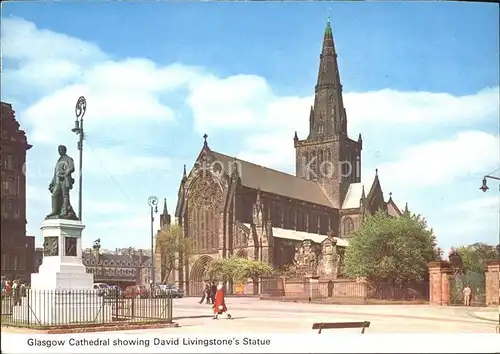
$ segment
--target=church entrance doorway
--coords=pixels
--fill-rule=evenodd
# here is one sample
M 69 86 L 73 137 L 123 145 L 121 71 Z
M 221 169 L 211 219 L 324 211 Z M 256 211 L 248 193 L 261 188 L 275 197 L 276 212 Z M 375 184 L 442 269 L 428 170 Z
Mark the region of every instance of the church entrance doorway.
M 203 255 L 194 263 L 191 269 L 189 280 L 189 287 L 188 296 L 201 296 L 204 288 L 203 282 L 209 280 L 208 268 L 210 263 L 213 259 L 211 256 Z

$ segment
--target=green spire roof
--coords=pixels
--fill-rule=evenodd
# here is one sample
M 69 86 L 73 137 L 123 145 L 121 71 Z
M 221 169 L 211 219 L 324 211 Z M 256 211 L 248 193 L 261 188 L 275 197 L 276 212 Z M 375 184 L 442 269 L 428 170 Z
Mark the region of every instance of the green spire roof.
M 332 31 L 330 23 L 330 16 L 329 18 L 328 16 L 327 23 L 325 30 L 325 35 L 333 36 L 332 35 Z

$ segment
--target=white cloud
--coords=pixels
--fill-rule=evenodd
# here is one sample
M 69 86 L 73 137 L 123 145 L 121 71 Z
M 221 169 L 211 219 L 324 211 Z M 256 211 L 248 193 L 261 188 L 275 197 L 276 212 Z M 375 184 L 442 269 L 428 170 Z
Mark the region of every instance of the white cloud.
M 23 114 L 23 118 L 31 124 L 33 133 L 29 136 L 33 142 L 52 143 L 55 139 L 71 135 L 70 129 L 73 125 L 75 106 L 78 97 L 85 96 L 87 103 L 87 109 L 84 119 L 85 129 L 89 135 L 94 134 L 105 126 L 120 125 L 127 125 L 133 123 L 144 123 L 150 121 L 170 121 L 175 117 L 172 109 L 161 103 L 158 96 L 145 91 L 128 90 L 103 81 L 103 87 L 86 85 L 74 85 L 66 87 L 42 98 L 28 108 Z M 126 70 L 121 74 L 126 76 Z
M 104 60 L 106 56 L 97 45 L 63 34 L 37 28 L 34 23 L 18 18 L 2 18 L 2 35 L 2 56 L 4 60 L 16 61 L 16 67 L 3 73 L 4 84 L 16 85 L 30 89 L 54 89 L 80 76 L 84 66 L 92 65 L 93 62 Z
M 221 79 L 211 76 L 206 78 L 193 87 L 190 95 L 187 101 L 193 110 L 195 117 L 197 130 L 201 132 L 221 127 L 228 128 L 242 126 L 250 126 L 259 122 L 259 118 L 265 114 L 265 109 L 269 100 L 268 97 L 272 94 L 265 80 L 261 77 L 249 75 L 238 75 L 223 79 Z
M 129 126 L 129 133 L 135 133 L 134 123 L 141 124 L 152 121 L 162 122 L 171 121 L 175 118 L 174 111 L 162 102 L 162 96 L 171 91 L 195 81 L 201 74 L 201 69 L 175 64 L 161 68 L 147 59 L 127 59 L 120 61 L 110 61 L 98 46 L 64 35 L 36 27 L 33 23 L 17 19 L 5 19 L 2 26 L 3 55 L 5 59 L 15 60 L 16 65 L 5 70 L 5 84 L 11 91 L 16 92 L 15 87 L 23 87 L 32 88 L 38 85 L 43 89 L 35 101 L 23 112 L 17 112 L 31 125 L 30 140 L 35 143 L 52 143 L 57 138 L 69 137 L 74 118 L 75 103 L 82 94 L 87 100 L 87 112 L 85 116 L 85 128 L 88 134 L 92 135 L 107 126 L 109 130 L 116 125 Z
M 281 97 L 274 94 L 270 86 L 263 78 L 251 75 L 239 75 L 226 78 L 211 77 L 194 86 L 188 101 L 193 111 L 199 132 L 223 127 L 258 130 L 273 128 L 283 128 L 289 131 L 298 130 L 300 136 L 304 136 L 307 132 L 310 107 L 313 103 L 314 96 L 298 97 Z M 389 89 L 362 93 L 350 92 L 344 93 L 344 102 L 347 112 L 350 132 L 354 134 L 366 130 L 366 125 L 395 124 L 421 124 L 432 126 L 449 124 L 462 125 L 497 119 L 500 114 L 499 101 L 500 91 L 498 87 L 488 88 L 471 95 L 456 96 L 446 93 L 416 92 L 402 92 Z
M 257 163 L 267 167 L 280 169 L 290 173 L 290 172 L 294 173 L 295 163 L 295 151 L 293 147 L 293 132 L 275 132 L 273 133 L 266 133 L 250 135 L 244 139 L 244 150 L 236 156 L 241 159 Z
M 2 53 L 4 57 L 8 59 L 27 60 L 43 59 L 48 60 L 63 58 L 74 61 L 84 61 L 90 59 L 104 57 L 103 53 L 96 45 L 64 34 L 58 33 L 48 30 L 37 28 L 34 23 L 18 18 L 2 18 Z
M 100 91 L 105 91 L 118 89 L 123 90 L 137 94 L 156 93 L 163 93 L 174 90 L 198 80 L 202 74 L 202 70 L 194 67 L 189 67 L 179 64 L 174 64 L 162 67 L 158 66 L 153 62 L 149 60 L 140 58 L 135 58 L 122 61 L 106 61 L 89 69 L 84 78 L 86 84 Z
M 499 196 L 483 195 L 481 197 L 472 199 L 459 203 L 456 206 L 450 205 L 448 210 L 444 210 L 442 214 L 442 219 L 435 228 L 438 235 L 446 234 L 450 236 L 447 241 L 447 246 L 467 245 L 480 241 L 494 245 L 500 243 L 499 225 L 500 221 L 500 200 Z
M 500 206 L 500 197 L 498 196 L 485 195 L 482 198 L 478 198 L 457 204 L 454 209 L 455 210 L 465 212 L 483 211 L 489 209 L 498 209 Z
M 493 119 L 499 115 L 499 87 L 485 89 L 471 95 L 456 96 L 446 93 L 416 92 L 401 92 L 389 89 L 363 93 L 346 93 L 344 99 L 349 121 L 353 123 L 353 127 L 359 129 L 365 124 L 424 124 L 432 126 L 441 125 L 450 123 L 459 124 L 475 122 Z
M 421 187 L 434 186 L 447 183 L 453 183 L 455 179 L 478 175 L 482 176 L 487 171 L 497 168 L 500 160 L 498 153 L 499 141 L 499 137 L 481 131 L 468 131 L 460 133 L 446 140 L 430 141 L 408 148 L 400 152 L 400 159 L 394 162 L 380 163 L 379 168 L 390 181 L 390 185 L 399 184 L 403 187 Z

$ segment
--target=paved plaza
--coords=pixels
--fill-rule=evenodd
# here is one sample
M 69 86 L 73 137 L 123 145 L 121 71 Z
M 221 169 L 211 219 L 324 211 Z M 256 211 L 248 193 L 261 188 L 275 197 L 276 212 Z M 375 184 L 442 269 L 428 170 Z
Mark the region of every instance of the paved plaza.
M 370 321 L 371 325 L 366 333 L 495 333 L 496 321 L 498 317 L 498 310 L 481 308 L 436 307 L 424 305 L 327 305 L 259 300 L 255 298 L 245 298 L 229 297 L 226 301 L 233 320 L 221 319 L 216 321 L 211 319 L 211 306 L 197 303 L 198 298 L 186 298 L 174 300 L 174 317 L 181 327 L 177 328 L 150 330 L 155 333 L 170 333 L 174 334 L 191 333 L 222 333 L 249 332 L 262 333 L 311 332 L 312 323 L 317 322 Z M 333 330 L 337 332 L 359 332 L 358 328 L 347 330 Z

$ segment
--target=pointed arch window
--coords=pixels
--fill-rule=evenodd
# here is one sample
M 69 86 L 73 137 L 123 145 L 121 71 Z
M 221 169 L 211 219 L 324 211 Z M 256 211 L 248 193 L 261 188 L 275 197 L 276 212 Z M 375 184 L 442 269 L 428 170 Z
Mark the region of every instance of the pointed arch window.
M 343 237 L 348 237 L 354 230 L 354 225 L 353 221 L 350 217 L 346 217 L 343 222 L 342 226 L 343 230 L 342 231 Z
M 310 156 L 311 162 L 309 165 L 311 167 L 311 171 L 307 171 L 308 175 L 306 178 L 310 179 L 314 179 L 313 180 L 317 178 L 317 172 L 318 164 L 316 151 L 312 151 Z M 308 173 L 311 172 L 313 173 Z
M 324 132 L 324 125 L 323 123 L 319 123 L 318 128 L 318 132 L 319 134 L 323 134 Z
M 7 157 L 7 161 L 6 165 L 7 169 L 11 169 L 10 170 L 14 168 L 13 160 L 13 156 L 12 154 L 8 154 Z

